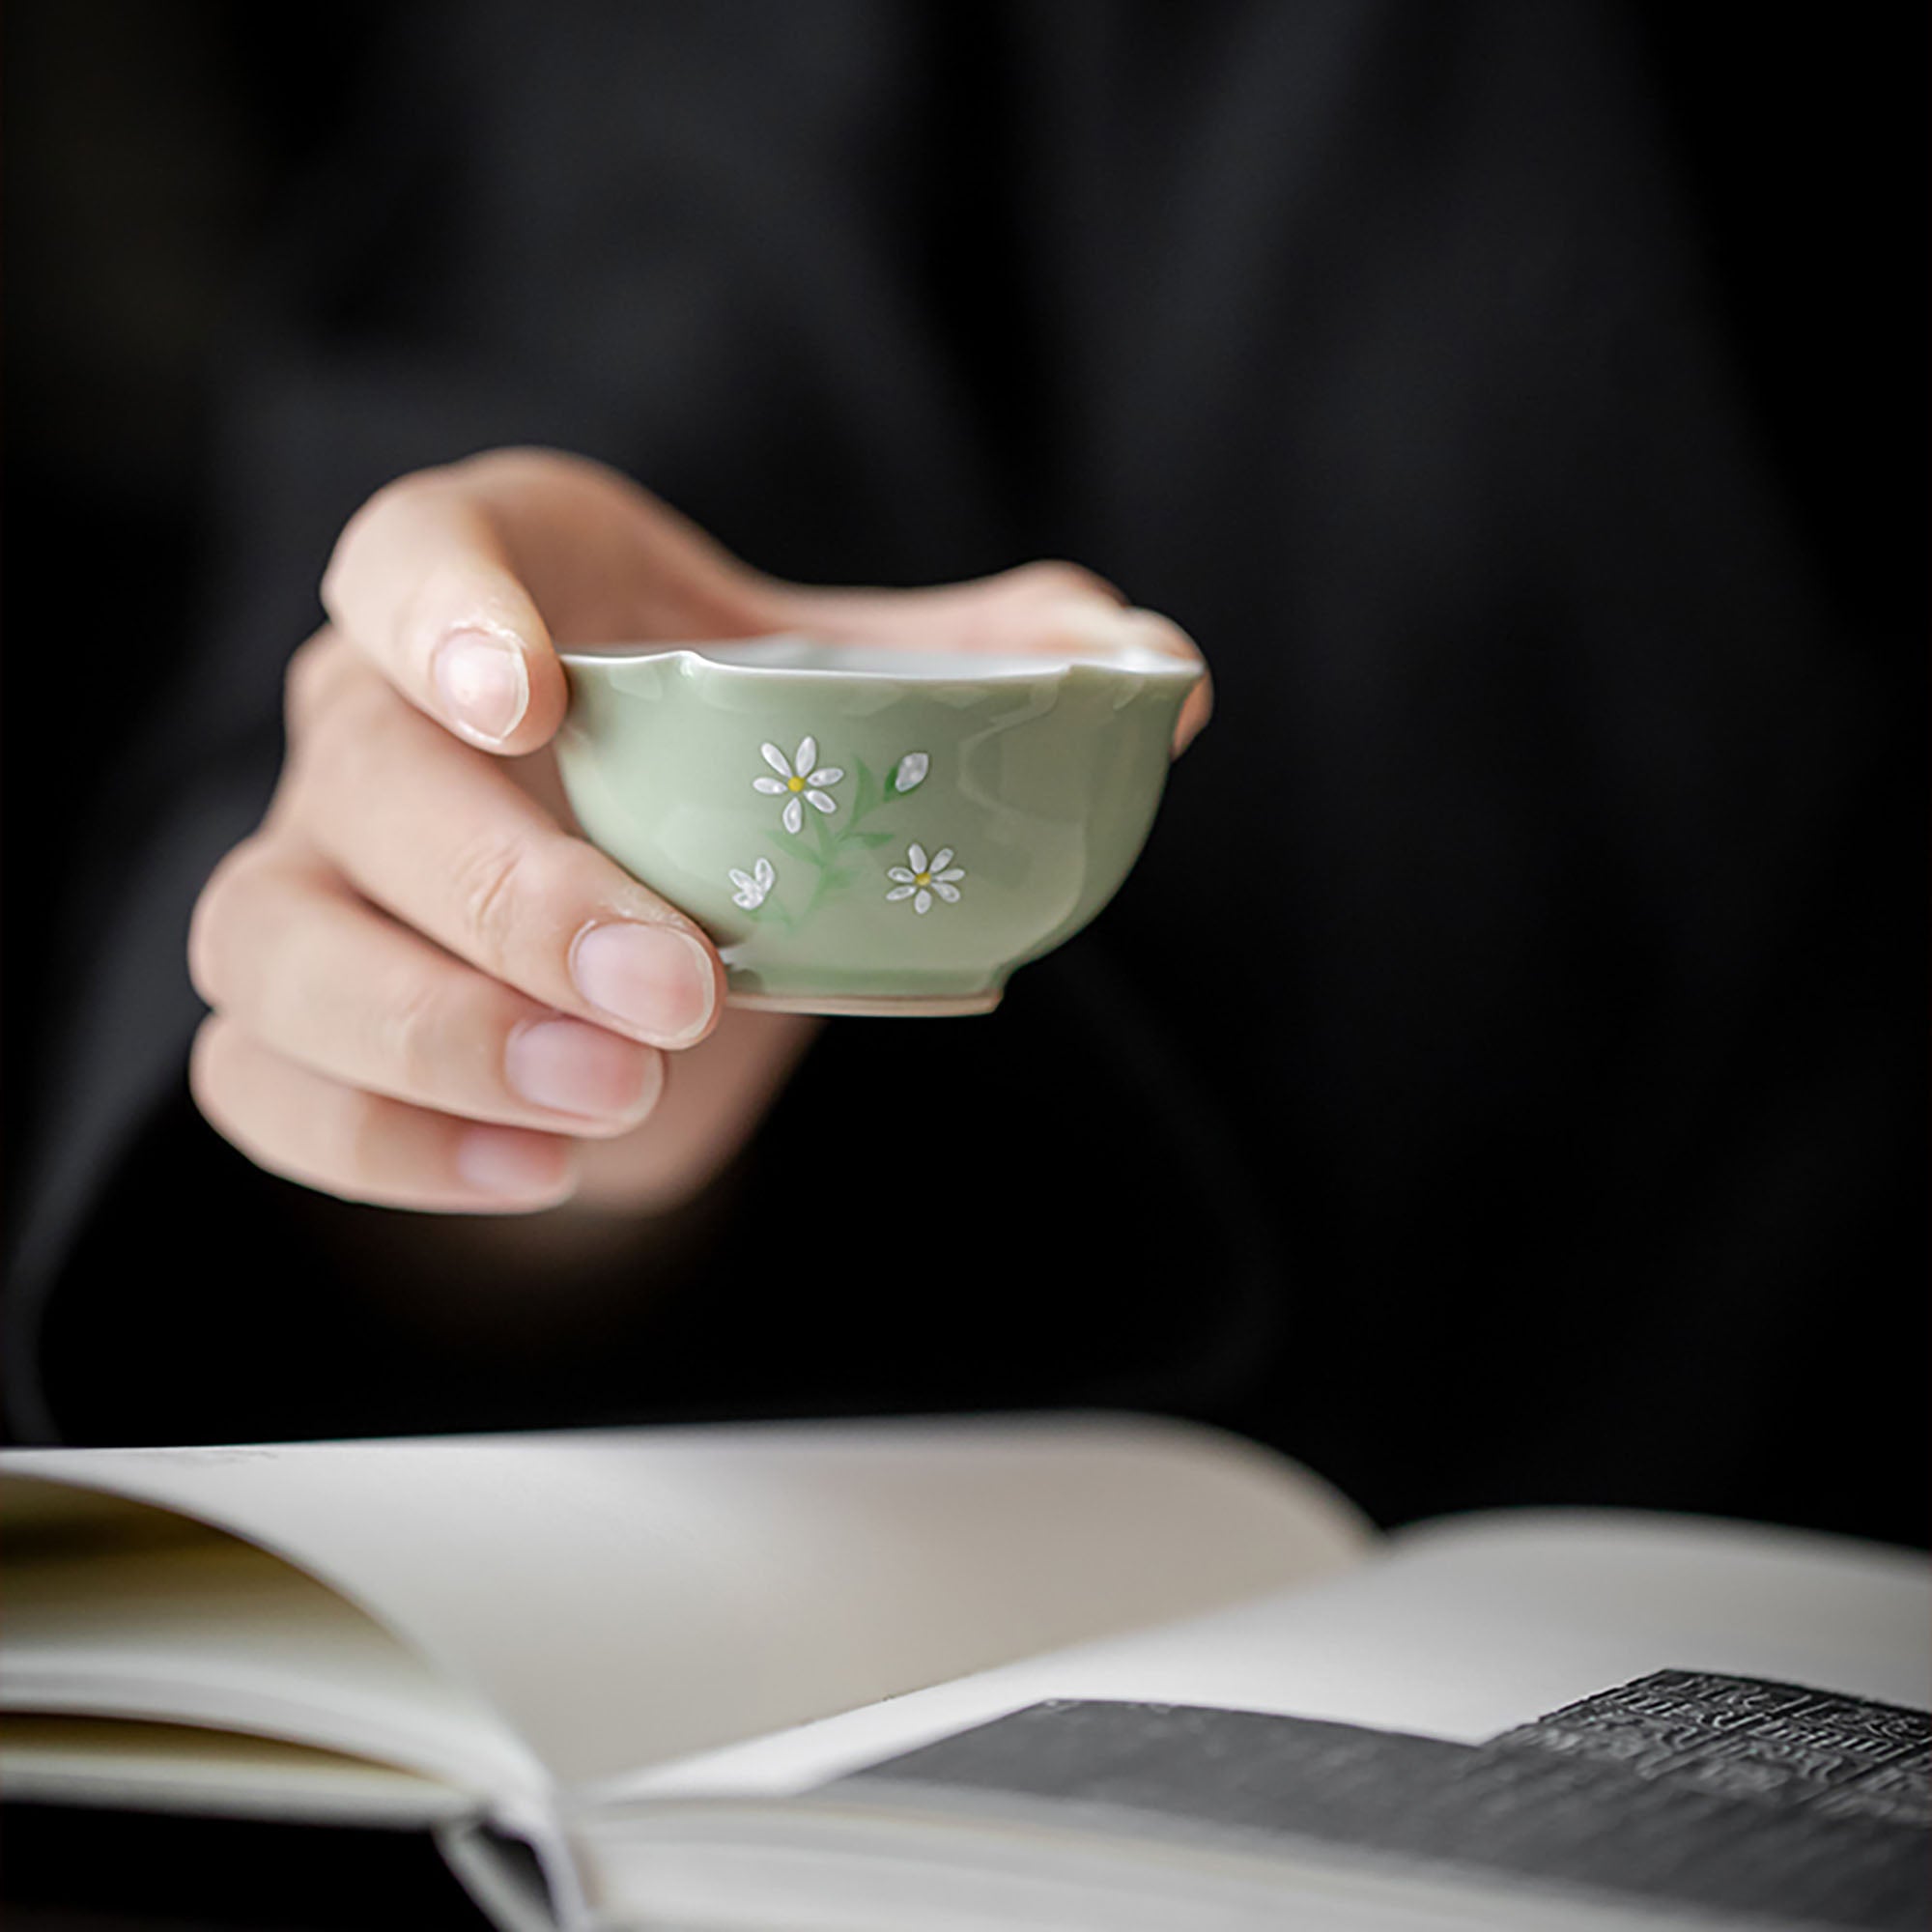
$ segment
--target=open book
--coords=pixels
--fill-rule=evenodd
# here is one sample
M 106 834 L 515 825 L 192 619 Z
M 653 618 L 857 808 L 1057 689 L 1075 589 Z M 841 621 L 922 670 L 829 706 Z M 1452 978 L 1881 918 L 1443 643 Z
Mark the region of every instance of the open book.
M 13 1799 L 430 1828 L 487 1911 L 504 1926 L 746 1928 L 1647 1926 L 1751 1922 L 1921 1927 L 1926 1920 L 1932 1578 L 1917 1554 L 1797 1532 L 1606 1512 L 1492 1512 L 1379 1535 L 1318 1478 L 1240 1440 L 1172 1421 L 1086 1415 L 618 1431 L 194 1449 L 7 1451 L 0 1459 L 5 1590 L 0 1631 L 0 1787 Z

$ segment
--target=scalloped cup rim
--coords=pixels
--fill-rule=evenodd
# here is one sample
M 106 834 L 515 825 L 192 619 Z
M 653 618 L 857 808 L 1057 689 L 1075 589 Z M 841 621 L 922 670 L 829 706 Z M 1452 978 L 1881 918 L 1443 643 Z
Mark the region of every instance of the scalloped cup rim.
M 673 642 L 577 644 L 558 647 L 557 656 L 565 666 L 629 666 L 662 658 L 676 660 L 708 675 L 735 679 L 952 684 L 1004 683 L 1030 679 L 1057 680 L 1080 669 L 1194 682 L 1205 673 L 1200 662 L 1139 644 L 1079 652 L 1006 653 L 929 652 L 871 643 L 832 641 L 789 632 L 765 636 Z M 799 660 L 805 652 L 854 661 L 846 663 Z

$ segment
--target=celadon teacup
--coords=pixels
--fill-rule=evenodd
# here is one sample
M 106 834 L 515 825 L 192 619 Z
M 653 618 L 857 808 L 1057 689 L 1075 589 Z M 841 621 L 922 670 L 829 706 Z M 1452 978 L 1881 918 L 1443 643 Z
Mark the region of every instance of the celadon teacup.
M 983 657 L 826 642 L 789 636 L 716 642 L 566 648 L 561 654 L 572 695 L 555 748 L 565 790 L 584 836 L 710 933 L 728 970 L 728 1005 L 800 1012 L 927 1015 L 984 1012 L 997 1005 L 1009 975 L 1084 927 L 1119 890 L 1147 839 L 1165 782 L 1177 719 L 1201 666 L 1137 643 L 1095 655 Z

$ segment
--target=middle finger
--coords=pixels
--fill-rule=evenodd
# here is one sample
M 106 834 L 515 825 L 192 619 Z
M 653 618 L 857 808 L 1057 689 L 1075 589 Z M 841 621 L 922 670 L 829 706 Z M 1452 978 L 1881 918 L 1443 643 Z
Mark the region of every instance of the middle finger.
M 460 1117 L 603 1137 L 627 1131 L 648 1113 L 665 1088 L 663 1054 L 600 1027 L 552 1011 L 442 952 L 356 897 L 317 864 L 304 864 L 277 847 L 243 847 L 214 875 L 190 932 L 190 963 L 197 988 L 222 1014 L 276 1052 L 340 1082 Z

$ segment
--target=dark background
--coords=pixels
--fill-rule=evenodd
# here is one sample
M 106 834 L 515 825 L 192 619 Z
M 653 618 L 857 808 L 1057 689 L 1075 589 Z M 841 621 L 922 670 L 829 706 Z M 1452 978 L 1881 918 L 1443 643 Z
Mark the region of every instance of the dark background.
M 1375 355 L 1424 340 L 1428 376 L 1398 404 L 1352 393 L 1326 462 L 1384 466 L 1342 537 L 1223 523 L 1179 568 L 1083 516 L 1101 492 L 1035 424 L 1083 407 L 1065 364 L 1032 359 L 1049 323 L 1000 311 L 1013 227 L 1053 195 L 992 137 L 1021 104 L 1003 77 L 1040 24 L 1119 19 L 1140 43 L 1144 112 L 1191 102 L 1164 9 L 627 13 L 582 0 L 539 34 L 517 7 L 331 9 L 296 39 L 246 6 L 26 5 L 9 16 L 4 1040 L 9 1202 L 74 1059 L 167 1053 L 188 1005 L 175 929 L 207 859 L 176 837 L 150 867 L 175 924 L 133 933 L 112 850 L 175 807 L 213 740 L 160 732 L 175 671 L 234 690 L 263 790 L 227 783 L 223 843 L 259 812 L 273 750 L 273 666 L 318 613 L 326 544 L 381 465 L 438 459 L 488 423 L 595 441 L 625 381 L 681 408 L 703 458 L 642 439 L 628 462 L 749 554 L 799 576 L 903 572 L 900 582 L 997 567 L 1031 553 L 1084 557 L 1235 646 L 1278 543 L 1319 585 L 1324 569 L 1370 587 L 1390 536 L 1428 568 L 1445 530 L 1492 595 L 1351 630 L 1303 596 L 1306 681 L 1230 703 L 1109 919 L 1018 982 L 996 1037 L 1009 1060 L 1086 1021 L 1086 1060 L 1027 1060 L 1031 1151 L 1070 1180 L 1060 1148 L 1080 1145 L 1090 1192 L 1120 1192 L 1148 1109 L 1197 1198 L 1135 1204 L 1147 1246 L 1117 1258 L 1104 1325 L 997 1251 L 955 1255 L 943 1348 L 895 1346 L 929 1310 L 843 1306 L 843 1334 L 776 1289 L 722 1316 L 695 1270 L 627 1330 L 612 1296 L 473 1312 L 469 1282 L 408 1255 L 412 1217 L 334 1209 L 226 1148 L 176 1093 L 119 1171 L 53 1296 L 46 1355 L 70 1440 L 242 1439 L 742 1412 L 1099 1398 L 1186 1408 L 1286 1442 L 1387 1521 L 1507 1497 L 1687 1508 L 1922 1535 L 1920 1489 L 1898 1466 L 1896 1418 L 1849 1482 L 1844 1447 L 1873 1413 L 1902 1414 L 1923 1319 L 1924 23 L 1874 12 L 1828 31 L 1741 34 L 1727 15 L 1633 1 L 1548 14 L 1624 28 L 1662 130 L 1579 117 L 1569 143 L 1506 151 L 1453 247 L 1550 244 L 1509 223 L 1539 153 L 1565 175 L 1570 242 L 1603 274 L 1518 348 L 1548 384 L 1495 379 L 1452 464 L 1519 462 L 1565 519 L 1571 603 L 1524 620 L 1514 572 L 1536 585 L 1541 500 L 1515 500 L 1477 543 L 1398 419 L 1404 406 L 1453 419 L 1477 356 L 1407 274 Z M 984 516 L 952 496 L 902 389 L 865 401 L 867 463 L 813 445 L 768 466 L 742 419 L 794 405 L 739 381 L 810 291 L 733 291 L 750 332 L 680 395 L 620 312 L 642 284 L 615 283 L 583 317 L 543 294 L 592 188 L 542 144 L 572 136 L 557 62 L 715 39 L 715 73 L 918 44 L 925 65 L 877 67 L 904 186 L 854 169 L 812 204 L 782 146 L 753 151 L 781 216 L 831 261 L 845 201 L 879 192 L 923 280 L 919 326 L 972 378 L 966 433 L 998 447 Z M 1149 1045 L 1195 971 L 1159 909 L 1187 875 L 1242 891 L 1209 850 L 1210 802 L 1275 745 L 1316 775 L 1293 801 L 1273 978 L 1249 974 L 1251 1058 L 1294 1093 L 1173 1104 L 1194 1049 Z M 1437 90 L 1477 123 L 1514 130 L 1561 73 L 1508 65 L 1525 14 L 1478 4 L 1415 16 L 1305 0 L 1274 20 L 1394 22 L 1416 93 L 1385 95 L 1366 140 L 1409 141 Z M 481 404 L 461 385 L 508 180 L 568 185 L 521 236 L 515 316 Z M 1586 475 L 1588 331 L 1628 287 L 1661 347 L 1612 407 L 1635 424 Z M 760 1187 L 802 1108 L 863 1109 L 894 1075 L 876 1029 L 838 1030 L 760 1136 Z M 970 1031 L 927 1030 L 921 1062 L 973 1098 L 952 1157 L 1001 1148 L 1002 1080 L 979 1073 Z M 1688 220 L 1690 274 L 1618 252 L 1658 180 Z M 123 946 L 147 1005 L 88 1009 L 81 964 Z M 715 1239 L 729 1214 L 714 1189 L 685 1253 L 754 1288 L 761 1264 Z M 1696 745 L 1681 784 L 1646 791 L 1593 778 L 1593 760 L 1667 764 L 1674 733 Z M 526 361 L 577 385 L 563 416 L 495 406 Z M 1167 1294 L 1190 1212 L 1228 1234 L 1193 1272 L 1239 1285 Z M 1196 488 L 1236 479 L 1270 440 L 1219 422 Z M 1266 383 L 1212 333 L 1163 346 L 1176 380 L 1225 355 L 1243 395 Z M 1831 656 L 1870 693 L 1843 719 L 1792 663 Z M 1116 1343 L 1157 1376 L 1123 1394 L 1069 1377 Z M 1383 1413 L 1319 1383 L 1322 1364 L 1373 1362 Z M 1136 208 L 1130 147 L 1083 218 Z M 555 126 L 497 129 L 523 80 Z M 1269 1354 L 1281 1376 L 1236 1398 L 1228 1363 Z M 692 118 L 727 152 L 728 88 Z M 777 51 L 732 46 L 730 21 L 761 17 Z M 1276 254 L 1217 294 L 1238 314 Z M 1507 417 L 1548 412 L 1551 435 L 1518 444 Z M 1321 684 L 1321 649 L 1350 659 L 1347 696 Z M 1733 440 L 1673 440 L 1675 409 Z M 392 310 L 416 359 L 384 366 Z
M 219 535 L 208 522 L 213 434 L 222 369 L 279 215 L 302 196 L 329 144 L 369 109 L 357 88 L 367 48 L 410 9 L 350 0 L 299 18 L 235 0 L 16 0 L 6 14 L 5 510 L 4 1082 L 6 1175 L 18 1179 L 49 1009 L 71 974 L 56 944 L 57 913 L 92 795 L 198 632 Z M 1634 8 L 1691 182 L 1737 359 L 1836 595 L 1861 634 L 1915 658 L 1923 651 L 1926 392 L 1924 24 L 1913 9 L 1868 9 L 1773 29 L 1735 11 L 1645 3 Z
M 207 504 L 223 346 L 280 206 L 351 109 L 358 59 L 387 9 L 353 0 L 327 10 L 326 30 L 292 33 L 273 11 L 210 0 L 85 0 L 75 7 L 26 0 L 6 14 L 4 240 L 5 711 L 3 1036 L 6 1175 L 15 1184 L 27 1157 L 47 1012 L 71 970 L 54 934 L 71 931 L 75 906 L 64 889 L 89 834 L 89 803 L 195 638 L 213 544 Z
M 41 1051 L 73 979 L 76 948 L 111 943 L 113 908 L 76 902 L 72 883 L 99 787 L 202 633 L 223 553 L 211 509 L 222 380 L 282 216 L 309 194 L 332 143 L 370 110 L 359 84 L 369 47 L 412 11 L 407 5 L 347 4 L 300 14 L 228 0 L 14 0 L 6 17 L 4 684 L 4 908 L 0 920 L 0 1069 L 8 1197 L 18 1184 L 49 1070 Z M 1925 642 L 1926 395 L 1924 23 L 1912 9 L 1842 10 L 1772 30 L 1744 11 L 1648 3 L 1634 7 L 1717 279 L 1727 347 L 1838 609 L 1870 647 L 1919 665 Z M 238 1857 L 297 1870 L 303 1855 L 289 1842 L 238 1853 L 234 1828 L 159 1829 L 130 1820 L 116 1840 L 49 1820 L 14 1829 L 11 1887 L 19 1899 L 64 1896 L 80 1862 L 95 1861 L 103 1925 L 162 1896 L 161 1865 L 205 1922 L 268 1923 L 253 1879 L 213 1897 L 206 1874 Z M 390 1852 L 363 1846 L 402 1922 L 426 1923 L 444 1891 L 425 1847 Z M 276 1923 L 375 1923 L 361 1882 L 287 1905 Z M 1884 923 L 1903 948 L 1922 933 L 1923 871 L 1900 872 Z M 48 1907 L 14 1923 L 79 1925 Z M 344 1871 L 344 1839 L 316 1867 Z

